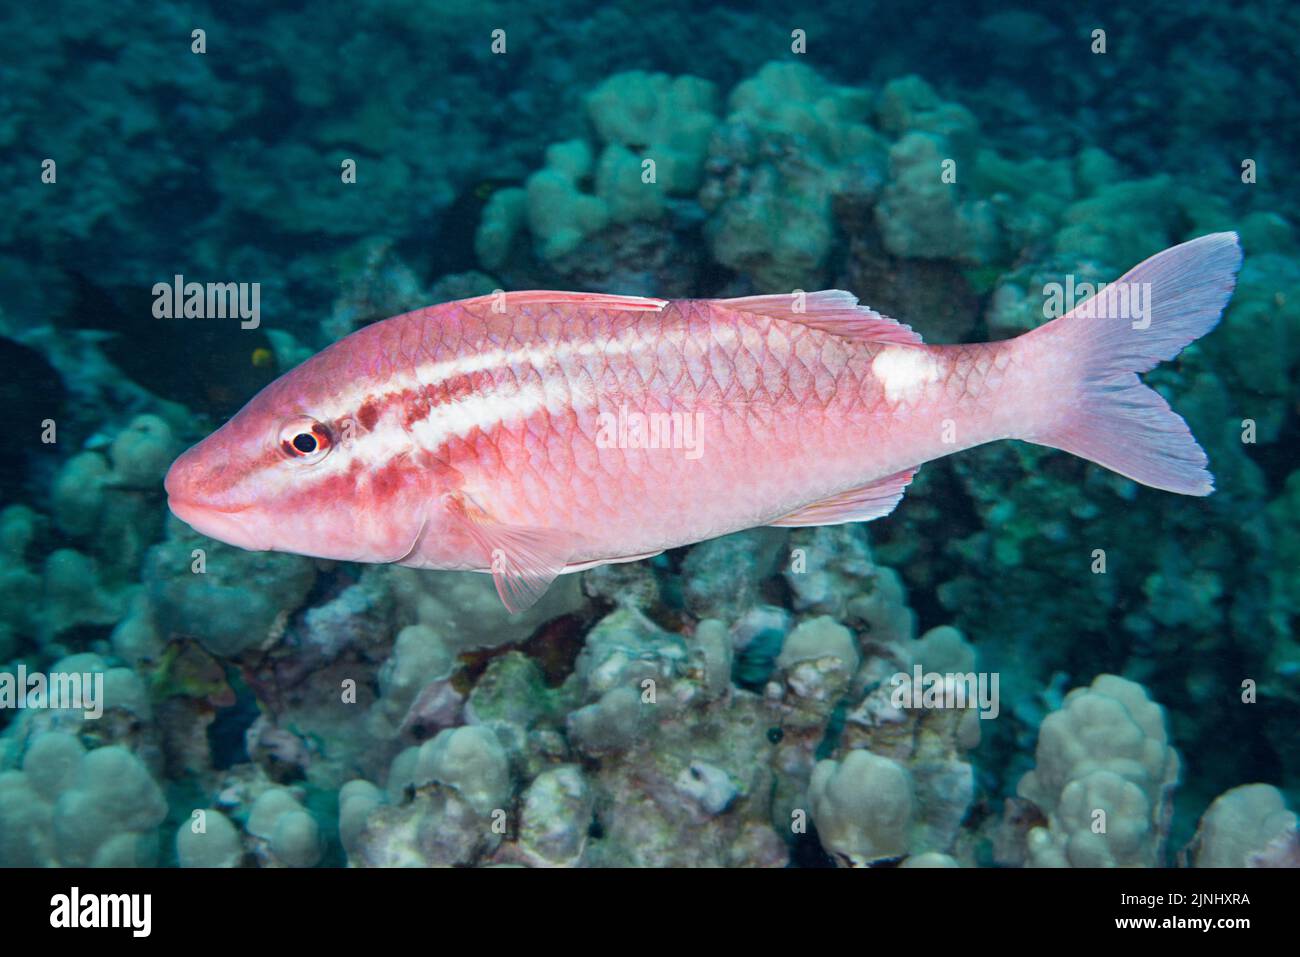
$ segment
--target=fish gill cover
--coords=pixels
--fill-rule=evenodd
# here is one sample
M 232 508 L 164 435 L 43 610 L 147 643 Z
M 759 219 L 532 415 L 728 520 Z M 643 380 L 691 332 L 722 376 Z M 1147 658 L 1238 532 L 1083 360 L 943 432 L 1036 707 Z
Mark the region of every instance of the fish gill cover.
M 1300 420 L 1300 196 L 1289 168 L 1300 151 L 1299 26 L 1283 2 L 1015 9 L 994 3 L 929 4 L 923 17 L 881 4 L 754 5 L 362 2 L 175 4 L 65 0 L 0 12 L 0 389 L 9 430 L 0 514 L 0 865 L 304 867 L 323 865 L 1149 867 L 1294 865 L 1300 764 Z M 528 567 L 448 571 L 308 558 L 229 502 L 297 481 L 285 462 L 330 469 L 349 438 L 305 404 L 333 396 L 364 428 L 354 454 L 438 422 L 439 445 L 402 460 L 444 480 L 486 456 L 517 480 L 515 497 L 460 490 L 455 523 L 430 526 L 423 504 L 365 514 L 407 534 L 406 559 L 453 541 Z M 1135 331 L 1162 306 L 1097 290 L 1163 249 L 1222 232 L 1197 252 L 1204 270 L 1161 274 L 1188 327 L 1173 342 L 1086 372 L 1100 315 L 1014 341 L 1045 345 L 1014 389 L 1015 361 L 963 365 L 965 396 L 990 395 L 1004 440 L 867 469 L 899 428 L 944 429 L 924 403 L 950 356 L 1009 356 L 1013 338 L 1094 299 L 1131 306 Z M 370 352 L 333 351 L 310 388 L 291 376 L 266 393 L 307 418 L 225 445 L 199 478 L 228 505 L 195 519 L 198 478 L 168 480 L 176 513 L 216 534 L 210 539 L 170 514 L 162 480 L 182 452 L 216 430 L 263 386 L 346 335 L 403 312 L 473 297 L 483 305 L 425 317 L 478 351 L 424 354 L 375 326 Z M 614 346 L 688 364 L 732 336 L 732 380 L 747 389 L 727 414 L 762 418 L 768 458 L 736 458 L 757 442 L 621 401 L 709 387 L 683 375 L 620 376 Z M 774 395 L 804 387 L 825 412 L 854 369 L 878 387 L 891 432 L 851 434 L 849 421 L 783 412 Z M 612 414 L 602 447 L 569 445 L 570 460 L 493 423 L 517 413 L 581 420 L 579 395 Z M 592 370 L 567 365 L 559 400 L 543 370 L 515 367 L 509 392 L 474 355 L 542 357 L 574 323 L 598 332 L 563 355 L 604 357 Z M 585 551 L 535 518 L 567 502 L 608 506 L 585 537 L 627 532 L 627 553 Z M 312 529 L 361 507 L 337 486 L 276 501 L 271 517 Z M 852 449 L 865 463 L 854 494 L 772 511 L 767 491 L 830 480 Z M 1215 479 L 1209 497 L 1167 494 L 1050 447 L 1067 448 L 1154 485 L 1141 454 L 1167 440 L 1182 491 L 1206 492 L 1197 441 Z M 565 462 L 642 462 L 634 485 L 565 489 Z M 1042 424 L 1057 406 L 1084 421 L 1110 401 L 1132 419 L 1104 451 L 1077 420 Z M 517 294 L 559 289 L 640 298 L 592 306 Z M 706 307 L 645 302 L 740 299 L 692 346 Z M 372 457 L 339 481 L 407 488 Z M 835 298 L 800 298 L 844 289 L 925 339 Z M 465 380 L 421 393 L 434 359 Z M 409 372 L 420 415 L 384 391 Z M 663 553 L 556 576 L 564 564 Z M 522 324 L 507 334 L 491 323 L 512 308 Z M 819 380 L 818 361 L 848 371 Z

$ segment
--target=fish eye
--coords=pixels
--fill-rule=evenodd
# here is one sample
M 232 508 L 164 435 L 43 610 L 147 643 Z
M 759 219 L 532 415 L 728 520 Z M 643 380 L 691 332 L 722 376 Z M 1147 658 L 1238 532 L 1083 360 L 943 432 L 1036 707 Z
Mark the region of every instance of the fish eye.
M 327 426 L 308 416 L 298 416 L 285 423 L 281 428 L 279 444 L 284 457 L 306 464 L 314 464 L 325 457 L 333 445 L 332 435 Z

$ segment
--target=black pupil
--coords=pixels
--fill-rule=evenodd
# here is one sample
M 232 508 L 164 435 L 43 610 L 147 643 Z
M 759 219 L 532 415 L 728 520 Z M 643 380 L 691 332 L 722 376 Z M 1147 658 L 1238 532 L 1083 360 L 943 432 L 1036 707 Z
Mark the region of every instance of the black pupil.
M 294 437 L 292 443 L 295 449 L 304 454 L 309 454 L 316 451 L 318 442 L 313 434 L 309 433 L 300 433 Z

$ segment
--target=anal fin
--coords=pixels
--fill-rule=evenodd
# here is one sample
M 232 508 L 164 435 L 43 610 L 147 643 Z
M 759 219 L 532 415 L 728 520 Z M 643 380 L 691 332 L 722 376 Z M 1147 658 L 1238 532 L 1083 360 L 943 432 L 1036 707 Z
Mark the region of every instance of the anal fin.
M 867 485 L 854 488 L 824 500 L 812 503 L 769 524 L 780 527 L 803 527 L 841 524 L 870 521 L 890 514 L 901 500 L 905 490 L 917 471 L 915 467 L 877 480 Z
M 569 564 L 562 570 L 561 574 L 575 573 L 608 564 L 628 563 L 653 558 L 661 554 L 663 550 L 661 550 L 610 558 L 587 561 Z

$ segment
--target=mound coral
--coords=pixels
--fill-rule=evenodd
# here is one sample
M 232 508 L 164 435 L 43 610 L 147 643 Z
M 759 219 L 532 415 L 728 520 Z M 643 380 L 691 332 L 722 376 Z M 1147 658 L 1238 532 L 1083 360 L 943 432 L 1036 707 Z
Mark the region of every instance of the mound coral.
M 1040 729 L 1035 768 L 1022 779 L 1017 792 L 1041 809 L 1048 824 L 1028 831 L 1029 863 L 1035 866 L 1155 866 L 1162 863 L 1170 819 L 1172 790 L 1178 779 L 1180 758 L 1170 745 L 1163 710 L 1150 700 L 1142 686 L 1113 675 L 1100 675 L 1089 687 L 1076 689 L 1066 697 L 1060 709 L 1047 716 Z

